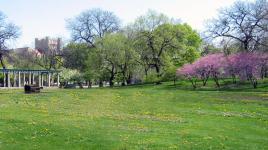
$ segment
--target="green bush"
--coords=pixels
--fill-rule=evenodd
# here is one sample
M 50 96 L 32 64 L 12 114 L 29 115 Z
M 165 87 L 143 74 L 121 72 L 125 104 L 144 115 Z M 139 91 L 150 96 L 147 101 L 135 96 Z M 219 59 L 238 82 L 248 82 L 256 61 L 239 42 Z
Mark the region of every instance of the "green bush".
M 151 73 L 152 74 L 148 74 L 146 77 L 145 75 L 144 82 L 145 83 L 159 83 L 161 80 L 162 79 L 158 77 L 156 73 Z

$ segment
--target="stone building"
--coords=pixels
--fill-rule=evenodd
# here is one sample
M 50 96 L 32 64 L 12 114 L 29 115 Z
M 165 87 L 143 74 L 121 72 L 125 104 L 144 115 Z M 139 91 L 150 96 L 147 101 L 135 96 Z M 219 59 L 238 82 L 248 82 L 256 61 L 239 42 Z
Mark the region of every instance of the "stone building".
M 46 37 L 41 39 L 35 38 L 35 49 L 36 49 L 41 52 L 43 53 L 52 52 L 60 52 L 62 44 L 62 42 L 61 38 L 53 39 L 55 38 L 52 38 Z

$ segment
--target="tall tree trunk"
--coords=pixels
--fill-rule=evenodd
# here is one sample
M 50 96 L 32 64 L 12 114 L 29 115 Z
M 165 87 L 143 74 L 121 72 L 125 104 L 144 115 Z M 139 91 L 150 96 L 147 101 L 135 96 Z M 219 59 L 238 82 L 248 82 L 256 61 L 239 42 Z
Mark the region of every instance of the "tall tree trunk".
M 189 79 L 194 89 L 196 89 L 197 85 L 196 87 L 196 81 L 192 80 L 194 79 Z
M 217 77 L 214 77 L 214 81 L 215 81 L 217 87 L 219 88 L 220 86 L 219 82 Z
M 103 87 L 103 81 L 101 79 L 99 82 L 99 87 Z
M 160 70 L 160 66 L 156 64 L 155 67 L 157 75 L 157 79 L 158 77 L 156 84 L 161 84 L 160 78 L 161 78 Z
M 6 67 L 3 60 L 3 55 L 0 51 L 0 59 L 1 65 L 3 69 L 6 69 Z M 7 85 L 8 80 L 7 82 L 8 78 L 8 75 L 4 73 L 5 79 L 7 79 L 3 82 L 7 84 L 5 85 L 4 86 L 5 88 Z
M 204 77 L 202 80 L 203 84 L 203 86 L 206 86 L 208 79 L 208 77 Z
M 113 77 L 111 77 L 109 81 L 110 88 L 111 87 L 113 87 L 114 86 Z
M 146 66 L 144 68 L 146 78 L 148 75 L 148 68 Z
M 88 81 L 88 88 L 92 88 L 92 82 L 90 81 Z
M 232 75 L 232 78 L 233 84 L 236 84 L 236 76 L 234 75 Z
M 256 89 L 258 84 L 257 79 L 252 78 L 250 79 L 252 86 L 253 84 L 253 88 Z
M 111 72 L 110 70 L 111 77 L 110 75 L 109 83 L 110 87 L 113 87 L 114 86 L 114 82 L 113 81 L 115 78 L 115 68 L 113 65 Z
M 157 73 L 157 77 L 160 77 L 160 69 L 159 65 L 155 65 L 156 73 Z
M 248 41 L 247 40 L 243 42 L 244 48 L 244 49 L 247 53 L 249 49 Z
M 128 86 L 129 85 L 131 84 L 131 74 L 129 74 L 126 81 Z
M 124 67 L 125 68 L 121 70 L 123 70 L 122 73 L 123 77 L 121 85 L 123 86 L 127 85 L 125 83 L 127 78 L 126 75 L 126 68 Z
M 79 88 L 82 89 L 83 89 L 83 83 L 82 82 L 78 82 Z

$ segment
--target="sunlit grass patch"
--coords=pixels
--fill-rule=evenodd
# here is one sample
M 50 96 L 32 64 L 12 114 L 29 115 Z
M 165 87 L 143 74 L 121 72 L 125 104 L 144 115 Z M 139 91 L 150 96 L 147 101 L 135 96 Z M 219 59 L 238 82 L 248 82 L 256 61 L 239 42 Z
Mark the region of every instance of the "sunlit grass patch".
M 266 99 L 267 93 L 262 91 L 254 92 L 254 90 L 249 92 L 237 91 L 211 91 L 182 89 L 179 84 L 175 87 L 168 83 L 157 86 L 153 85 L 137 86 L 118 88 L 88 89 L 81 89 L 69 90 L 61 89 L 45 90 L 39 94 L 25 94 L 20 90 L 6 90 L 0 91 L 0 149 L 259 149 L 268 149 L 268 102 Z

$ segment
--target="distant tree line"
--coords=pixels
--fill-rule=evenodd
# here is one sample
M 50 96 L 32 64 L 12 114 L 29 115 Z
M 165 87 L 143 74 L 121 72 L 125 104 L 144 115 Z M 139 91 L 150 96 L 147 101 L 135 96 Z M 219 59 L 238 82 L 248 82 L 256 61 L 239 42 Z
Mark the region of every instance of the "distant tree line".
M 122 25 L 119 18 L 112 12 L 96 8 L 84 11 L 74 18 L 67 20 L 67 27 L 71 34 L 71 41 L 64 46 L 62 51 L 54 53 L 45 53 L 40 57 L 30 54 L 7 53 L 8 41 L 18 38 L 20 34 L 19 28 L 13 24 L 8 22 L 2 13 L 0 15 L 0 56 L 1 64 L 4 69 L 6 65 L 16 68 L 38 68 L 62 70 L 62 80 L 66 85 L 69 81 L 78 83 L 81 87 L 85 83 L 90 87 L 94 84 L 101 86 L 108 82 L 110 86 L 119 85 L 126 85 L 138 83 L 154 83 L 159 84 L 163 81 L 176 81 L 177 77 L 176 70 L 181 67 L 187 70 L 186 66 L 195 65 L 202 60 L 206 60 L 216 65 L 223 58 L 233 58 L 240 57 L 245 58 L 249 55 L 255 62 L 255 56 L 258 58 L 262 54 L 266 56 L 268 44 L 268 2 L 265 0 L 257 0 L 253 2 L 245 1 L 237 1 L 230 7 L 222 8 L 219 12 L 218 16 L 208 21 L 206 30 L 201 35 L 186 23 L 182 23 L 161 13 L 150 10 L 145 14 L 139 17 L 131 23 L 127 25 Z M 218 73 L 200 71 L 202 75 L 197 77 L 205 82 L 209 77 L 213 77 L 217 84 Z M 235 77 L 243 78 L 238 73 Z M 234 61 L 241 61 L 238 58 Z

